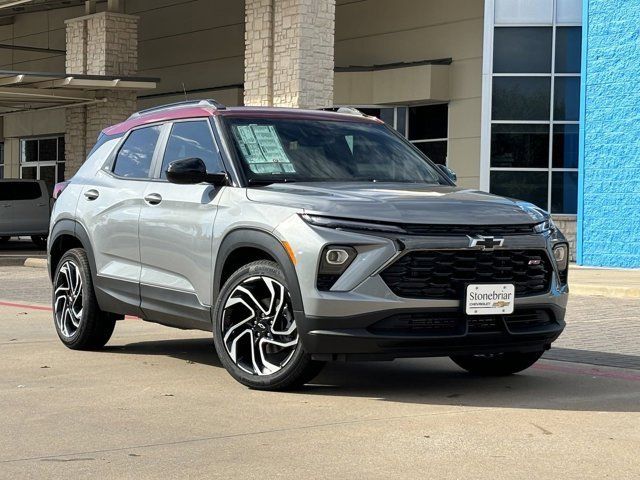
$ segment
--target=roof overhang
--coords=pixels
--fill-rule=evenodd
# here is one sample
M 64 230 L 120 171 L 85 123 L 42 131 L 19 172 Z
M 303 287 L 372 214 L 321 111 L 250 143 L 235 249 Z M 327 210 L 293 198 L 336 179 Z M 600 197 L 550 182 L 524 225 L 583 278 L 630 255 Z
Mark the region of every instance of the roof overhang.
M 0 70 L 0 116 L 12 113 L 45 109 L 72 107 L 86 104 L 103 102 L 107 101 L 104 92 L 113 91 L 129 91 L 148 90 L 156 88 L 159 79 L 146 77 L 94 75 L 82 75 L 62 73 L 48 73 Z
M 452 59 L 439 59 L 408 63 L 403 63 L 384 65 L 341 67 L 335 68 L 334 85 L 334 105 L 358 105 L 411 104 L 445 102 L 449 100 L 449 65 Z

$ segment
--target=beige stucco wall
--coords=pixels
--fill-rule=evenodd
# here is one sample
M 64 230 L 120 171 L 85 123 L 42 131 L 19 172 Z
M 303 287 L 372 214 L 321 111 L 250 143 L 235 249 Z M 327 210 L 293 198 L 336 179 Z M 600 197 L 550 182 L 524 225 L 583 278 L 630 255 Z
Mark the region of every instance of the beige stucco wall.
M 449 112 L 449 164 L 458 173 L 460 185 L 477 187 L 479 175 L 481 70 L 483 16 L 483 2 L 479 0 L 337 0 L 336 15 L 335 63 L 339 66 L 380 64 L 452 57 L 454 62 L 448 67 L 450 107 Z M 138 104 L 140 108 L 184 99 L 183 89 L 196 91 L 188 94 L 189 99 L 213 97 L 231 105 L 241 103 L 244 71 L 244 2 L 240 0 L 127 0 L 125 13 L 139 16 L 139 75 L 161 77 L 161 83 L 152 96 L 139 99 Z M 65 48 L 65 19 L 84 15 L 82 6 L 26 15 L 17 15 L 14 26 L 0 26 L 0 42 L 61 49 Z M 9 145 L 11 135 L 33 135 L 64 132 L 64 109 L 5 117 L 4 130 L 7 141 L 5 148 L 6 164 L 18 163 L 18 150 Z M 63 71 L 64 55 L 0 50 L 0 68 L 40 71 Z M 17 126 L 33 125 L 28 134 Z M 17 169 L 9 166 L 8 171 L 17 173 Z
M 244 69 L 244 2 L 240 0 L 199 0 L 187 2 L 180 0 L 126 0 L 126 13 L 139 16 L 139 75 L 159 77 L 163 80 L 153 94 L 178 92 L 202 89 L 208 90 L 216 88 L 242 85 Z M 152 97 L 144 101 L 144 106 L 184 99 L 184 94 L 170 97 Z M 233 95 L 225 94 L 225 101 L 231 102 L 238 99 Z M 202 98 L 195 93 L 188 98 Z
M 449 68 L 449 166 L 457 171 L 460 186 L 478 187 L 480 162 L 481 76 L 484 1 L 478 0 L 369 0 L 355 2 L 351 0 L 338 0 L 336 10 L 336 32 L 335 61 L 337 66 L 368 65 L 418 61 L 451 57 L 453 61 Z
M 83 11 L 82 7 L 75 7 L 15 16 L 15 21 L 13 25 L 0 26 L 0 43 L 5 43 L 28 46 L 65 50 L 65 18 L 82 15 Z M 37 113 L 23 113 L 10 115 L 4 118 L 3 129 L 5 156 L 5 177 L 19 177 L 19 138 L 24 137 L 57 134 L 63 134 L 65 130 L 65 115 L 63 110 L 50 110 Z M 0 49 L 0 70 L 22 70 L 44 72 L 64 72 L 65 56 L 61 54 Z
M 230 105 L 242 104 L 242 94 L 244 47 L 244 2 L 240 0 L 202 0 L 187 2 L 180 0 L 127 0 L 125 13 L 139 16 L 139 74 L 163 79 L 151 97 L 139 99 L 137 107 L 142 108 L 184 99 L 183 89 L 200 91 L 188 94 L 189 99 L 214 97 Z M 0 42 L 45 48 L 65 49 L 65 20 L 85 15 L 83 6 L 15 16 L 15 25 L 0 26 Z M 65 109 L 9 115 L 5 117 L 3 131 L 5 138 L 5 176 L 19 176 L 19 137 L 65 133 Z M 65 54 L 55 54 L 0 50 L 0 69 L 11 70 L 61 72 L 65 70 Z M 98 9 L 103 10 L 106 4 L 98 4 Z

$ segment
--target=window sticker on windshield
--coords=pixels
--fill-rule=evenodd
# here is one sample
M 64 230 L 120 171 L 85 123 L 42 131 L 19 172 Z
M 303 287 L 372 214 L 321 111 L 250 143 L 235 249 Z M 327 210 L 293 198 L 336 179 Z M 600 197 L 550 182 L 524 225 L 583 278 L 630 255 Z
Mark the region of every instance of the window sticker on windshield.
M 270 125 L 262 125 L 252 124 L 234 127 L 235 135 L 241 151 L 251 170 L 255 173 L 264 174 L 295 173 L 295 170 L 283 148 L 274 126 Z

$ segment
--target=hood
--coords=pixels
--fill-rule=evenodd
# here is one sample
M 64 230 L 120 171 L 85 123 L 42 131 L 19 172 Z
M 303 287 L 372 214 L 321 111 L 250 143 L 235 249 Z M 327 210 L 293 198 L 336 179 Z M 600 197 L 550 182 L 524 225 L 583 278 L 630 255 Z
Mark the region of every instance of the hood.
M 527 224 L 543 222 L 548 215 L 542 210 L 529 203 L 502 197 L 479 191 L 450 186 L 398 183 L 378 183 L 338 182 L 334 183 L 309 183 L 273 184 L 262 187 L 247 188 L 248 200 L 303 209 L 307 213 L 336 217 L 396 223 L 478 225 Z

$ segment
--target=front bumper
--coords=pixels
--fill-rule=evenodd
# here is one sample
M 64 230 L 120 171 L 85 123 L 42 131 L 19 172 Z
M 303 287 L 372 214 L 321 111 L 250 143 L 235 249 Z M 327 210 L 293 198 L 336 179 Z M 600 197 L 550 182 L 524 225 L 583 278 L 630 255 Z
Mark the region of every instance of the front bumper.
M 317 360 L 388 360 L 404 357 L 427 357 L 506 352 L 511 351 L 541 351 L 549 348 L 565 328 L 564 315 L 566 309 L 554 304 L 543 304 L 532 310 L 515 309 L 514 315 L 532 311 L 544 311 L 550 320 L 541 325 L 533 323 L 527 328 L 512 329 L 504 316 L 496 316 L 489 325 L 488 318 L 469 317 L 453 309 L 443 309 L 428 311 L 403 310 L 387 311 L 345 318 L 307 317 L 298 322 L 301 339 L 305 348 Z M 456 332 L 433 330 L 427 333 L 420 332 L 392 331 L 382 332 L 375 326 L 408 314 L 418 318 L 445 317 L 456 323 Z M 484 327 L 478 329 L 478 323 L 484 323 Z
M 534 311 L 543 311 L 547 320 L 531 324 L 530 328 L 510 329 L 510 316 L 488 319 L 491 328 L 472 328 L 478 317 L 465 315 L 462 299 L 411 298 L 396 296 L 379 274 L 404 253 L 427 250 L 469 250 L 469 238 L 462 236 L 414 236 L 376 235 L 307 227 L 288 232 L 283 226 L 283 238 L 300 238 L 297 272 L 302 296 L 302 310 L 295 309 L 296 321 L 303 345 L 314 358 L 354 360 L 375 359 L 391 359 L 401 357 L 447 356 L 458 354 L 496 353 L 510 351 L 540 351 L 548 348 L 564 329 L 564 319 L 569 287 L 562 281 L 554 264 L 549 290 L 545 293 L 516 297 L 513 318 Z M 359 255 L 329 291 L 319 291 L 315 286 L 318 264 L 318 252 L 330 244 L 355 246 Z M 555 233 L 505 236 L 502 249 L 511 250 L 529 249 L 545 251 L 549 259 L 553 258 L 552 247 L 559 242 L 567 242 L 557 230 Z M 412 315 L 418 324 L 430 324 L 442 317 L 454 328 L 381 329 L 376 326 L 399 315 Z

